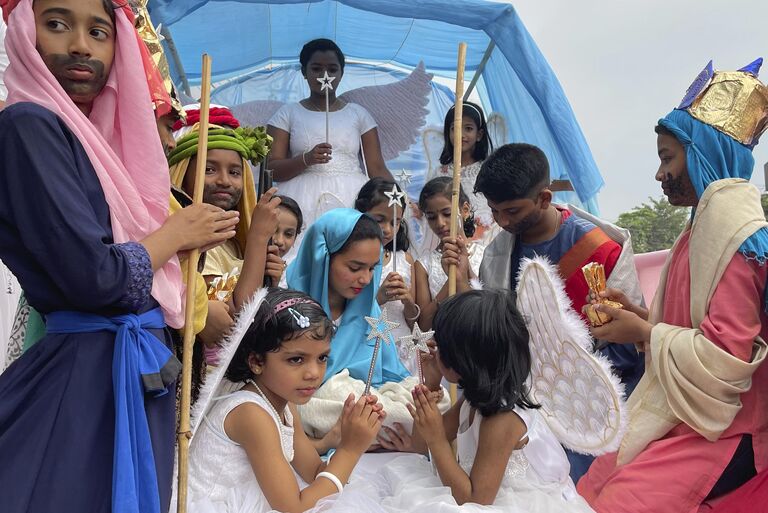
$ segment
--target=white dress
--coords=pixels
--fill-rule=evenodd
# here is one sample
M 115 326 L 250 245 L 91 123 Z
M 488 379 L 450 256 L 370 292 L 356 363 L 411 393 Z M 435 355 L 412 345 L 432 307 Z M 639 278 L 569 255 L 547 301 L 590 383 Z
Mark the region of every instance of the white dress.
M 300 206 L 304 219 L 305 226 L 309 226 L 323 213 L 334 208 L 345 207 L 352 208 L 358 192 L 368 178 L 361 166 L 361 136 L 377 126 L 375 120 L 365 108 L 355 103 L 347 103 L 342 109 L 330 113 L 330 130 L 329 141 L 332 146 L 332 158 L 329 163 L 313 165 L 297 176 L 287 181 L 276 183 L 280 194 L 293 198 Z M 308 110 L 299 103 L 283 105 L 270 120 L 268 124 L 290 133 L 290 157 L 300 156 L 318 144 L 325 142 L 326 113 Z
M 442 254 L 439 250 L 435 249 L 420 259 L 421 263 L 428 275 L 430 291 L 432 299 L 434 299 L 447 281 L 448 277 L 441 265 Z M 480 265 L 482 261 L 485 247 L 481 242 L 470 242 L 468 249 L 469 263 L 474 275 L 478 276 Z
M 400 338 L 412 334 L 404 315 L 404 307 L 401 301 L 391 301 L 384 304 L 382 310 L 386 311 L 388 320 L 399 323 L 398 327 L 391 331 L 393 337 L 396 342 L 400 359 L 403 364 L 413 376 L 418 376 L 418 369 L 415 354 L 408 351 L 408 346 L 400 343 Z M 397 251 L 395 257 L 382 267 L 381 283 L 383 283 L 388 275 L 393 271 L 393 260 L 397 257 L 397 272 L 403 279 L 407 287 L 411 287 L 411 265 L 406 258 L 406 252 L 402 251 Z
M 416 462 L 411 458 L 398 458 L 389 463 L 380 471 L 379 480 L 383 506 L 392 513 L 405 511 L 439 513 L 450 512 L 561 513 L 589 513 L 593 511 L 577 493 L 569 475 L 569 464 L 564 451 L 538 411 L 517 408 L 515 412 L 522 418 L 527 427 L 528 444 L 524 448 L 514 451 L 508 463 L 496 498 L 492 506 L 480 506 L 470 502 L 459 507 L 451 494 L 450 488 L 443 486 L 427 459 Z M 477 453 L 482 415 L 477 411 L 470 426 L 470 406 L 466 402 L 461 406 L 459 431 L 457 437 L 457 451 L 460 465 L 469 476 Z
M 239 405 L 251 402 L 261 407 L 270 414 L 279 430 L 283 455 L 288 463 L 294 458 L 294 439 L 293 418 L 287 407 L 284 414 L 287 425 L 281 423 L 266 400 L 259 394 L 246 390 L 240 390 L 215 400 L 216 403 L 204 418 L 190 446 L 189 467 L 189 513 L 262 513 L 273 512 L 256 479 L 245 451 L 237 444 L 228 438 L 224 430 L 224 422 L 228 414 Z M 373 485 L 361 479 L 353 481 L 345 487 L 343 495 L 335 494 L 319 501 L 315 507 L 307 511 L 315 512 L 326 511 L 347 511 L 357 513 L 384 513 L 373 498 L 376 494 Z M 308 485 L 294 472 L 300 490 Z
M 486 227 L 492 226 L 494 222 L 491 210 L 484 196 L 480 193 L 474 193 L 474 186 L 483 162 L 479 161 L 461 168 L 461 187 L 468 196 L 473 211 L 475 215 L 476 224 Z M 452 177 L 453 169 L 453 164 L 440 166 L 433 170 L 428 179 L 444 176 Z

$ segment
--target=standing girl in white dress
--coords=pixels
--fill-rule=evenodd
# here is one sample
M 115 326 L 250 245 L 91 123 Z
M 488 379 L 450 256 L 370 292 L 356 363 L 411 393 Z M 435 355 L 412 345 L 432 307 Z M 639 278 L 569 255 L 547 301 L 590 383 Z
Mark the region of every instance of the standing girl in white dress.
M 307 403 L 321 383 L 325 372 L 334 327 L 320 305 L 304 293 L 271 288 L 265 298 L 263 291 L 242 311 L 232 337 L 223 348 L 222 364 L 201 394 L 201 410 L 193 412 L 196 429 L 190 447 L 189 480 L 189 513 L 261 513 L 274 510 L 299 513 L 315 507 L 323 499 L 341 492 L 360 456 L 371 444 L 380 428 L 384 412 L 374 399 L 363 397 L 356 401 L 351 394 L 343 405 L 340 446 L 329 463 L 323 463 L 302 429 L 295 405 Z M 378 506 L 366 497 L 368 491 L 355 492 L 351 489 L 338 497 L 339 507 L 353 503 L 356 512 L 379 511 Z
M 442 416 L 431 397 L 421 385 L 414 390 L 414 406 L 409 408 L 414 419 L 413 446 L 429 449 L 432 465 L 424 459 L 416 463 L 411 456 L 393 460 L 380 473 L 384 507 L 389 511 L 544 513 L 593 512 L 577 493 L 569 475 L 569 464 L 565 452 L 530 398 L 527 384 L 531 368 L 528 331 L 511 292 L 500 290 L 476 290 L 455 296 L 442 303 L 434 319 L 434 326 L 437 351 L 434 365 L 447 380 L 463 388 L 463 398 Z M 450 446 L 453 440 L 457 442 L 458 462 Z
M 464 101 L 462 114 L 461 185 L 469 195 L 470 203 L 475 216 L 475 222 L 480 232 L 494 223 L 492 214 L 483 196 L 474 193 L 474 185 L 481 166 L 483 162 L 493 150 L 484 113 L 481 107 L 473 102 Z M 446 114 L 444 122 L 444 144 L 440 159 L 441 165 L 432 171 L 427 178 L 442 177 L 452 177 L 454 152 L 453 140 L 455 107 L 451 107 Z
M 363 106 L 338 99 L 336 93 L 344 73 L 345 58 L 338 46 L 329 39 L 317 39 L 306 43 L 300 54 L 301 70 L 310 90 L 310 96 L 294 104 L 287 104 L 280 108 L 269 121 L 268 132 L 274 139 L 271 149 L 270 163 L 281 194 L 289 195 L 298 202 L 308 227 L 326 210 L 338 207 L 352 208 L 357 192 L 370 176 L 392 179 L 381 153 L 376 121 Z M 326 96 L 318 79 L 326 73 L 336 78 L 331 84 L 333 89 L 329 91 L 330 133 L 326 142 Z M 361 168 L 361 154 L 365 169 Z
M 474 185 L 483 162 L 494 149 L 488 131 L 485 114 L 480 106 L 474 103 L 465 101 L 463 105 L 461 163 L 461 186 L 467 194 L 474 217 L 475 231 L 472 238 L 477 240 L 481 239 L 486 246 L 499 230 L 483 195 L 474 193 Z M 453 140 L 455 107 L 451 107 L 445 115 L 443 135 L 444 139 L 443 146 L 439 159 L 441 165 L 429 171 L 427 181 L 437 177 L 452 177 L 454 152 Z M 439 242 L 429 230 L 423 214 L 416 204 L 411 204 L 415 218 L 419 226 L 419 232 L 422 236 L 418 243 L 417 253 L 420 255 L 432 250 Z
M 394 181 L 378 178 L 372 178 L 363 186 L 358 194 L 355 204 L 356 209 L 371 216 L 379 225 L 382 231 L 384 252 L 382 263 L 381 281 L 377 295 L 377 302 L 387 314 L 389 320 L 400 324 L 391 332 L 398 346 L 398 352 L 401 360 L 412 375 L 418 375 L 417 364 L 415 358 L 406 345 L 400 345 L 399 338 L 409 335 L 420 314 L 420 307 L 415 303 L 416 291 L 416 282 L 412 279 L 414 260 L 408 251 L 410 246 L 407 230 L 407 224 L 403 222 L 403 214 L 406 204 L 405 195 L 396 206 L 389 206 L 389 198 L 385 194 L 395 187 L 398 192 L 404 192 Z M 397 261 L 397 272 L 394 272 L 394 261 Z M 393 239 L 397 250 L 393 253 Z
M 420 256 L 414 267 L 416 283 L 416 299 L 421 311 L 419 322 L 421 328 L 430 329 L 438 303 L 448 297 L 447 267 L 442 248 L 446 242 L 450 243 L 450 231 L 451 223 L 462 223 L 457 232 L 457 237 L 460 241 L 461 254 L 457 261 L 457 285 L 468 288 L 477 278 L 485 247 L 481 242 L 471 240 L 475 229 L 475 225 L 470 203 L 463 187 L 460 187 L 459 202 L 461 219 L 451 219 L 452 177 L 437 177 L 426 183 L 421 192 L 419 199 L 419 207 L 425 218 L 431 231 L 440 242 L 436 248 Z

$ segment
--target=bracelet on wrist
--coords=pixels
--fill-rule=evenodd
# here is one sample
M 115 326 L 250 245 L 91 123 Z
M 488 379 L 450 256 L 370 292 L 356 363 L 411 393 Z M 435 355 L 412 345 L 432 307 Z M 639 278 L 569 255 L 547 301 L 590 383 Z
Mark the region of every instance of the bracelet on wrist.
M 418 304 L 414 303 L 414 305 L 416 309 L 416 314 L 412 317 L 406 317 L 404 318 L 408 321 L 416 321 L 420 317 L 421 311 L 421 310 Z
M 343 493 L 343 485 L 338 477 L 330 472 L 324 471 L 317 474 L 316 479 L 322 477 L 327 479 L 331 481 L 336 487 L 339 493 Z
M 308 152 L 303 152 L 302 155 L 302 161 L 305 167 L 309 167 L 309 165 L 306 161 L 306 153 Z

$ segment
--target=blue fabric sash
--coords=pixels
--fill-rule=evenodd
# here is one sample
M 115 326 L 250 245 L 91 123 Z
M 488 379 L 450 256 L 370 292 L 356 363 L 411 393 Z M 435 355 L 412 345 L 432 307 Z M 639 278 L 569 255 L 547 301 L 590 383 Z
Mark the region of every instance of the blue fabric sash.
M 159 492 L 154 457 L 144 403 L 145 391 L 160 396 L 168 392 L 167 385 L 175 379 L 180 368 L 180 362 L 161 341 L 147 330 L 165 328 L 165 323 L 161 310 L 157 308 L 139 315 L 129 314 L 109 318 L 87 313 L 68 311 L 54 312 L 46 316 L 47 332 L 60 334 L 89 333 L 103 331 L 116 333 L 112 368 L 115 405 L 115 431 L 113 469 L 112 508 L 113 513 L 160 513 Z

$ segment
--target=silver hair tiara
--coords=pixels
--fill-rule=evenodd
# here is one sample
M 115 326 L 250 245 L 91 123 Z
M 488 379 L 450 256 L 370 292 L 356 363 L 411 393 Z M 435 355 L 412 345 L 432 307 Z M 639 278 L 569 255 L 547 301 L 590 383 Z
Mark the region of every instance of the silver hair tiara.
M 468 107 L 476 111 L 482 122 L 483 121 L 484 123 L 484 115 L 482 111 L 481 111 L 476 107 L 472 104 L 468 103 L 462 103 L 463 107 Z M 453 110 L 455 110 L 455 105 L 449 109 L 449 112 Z

